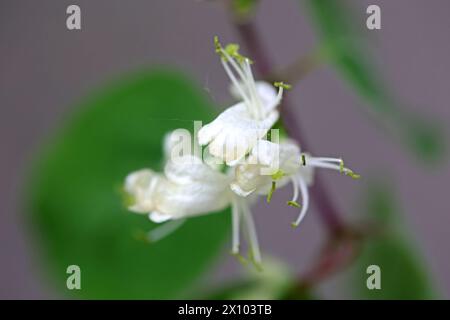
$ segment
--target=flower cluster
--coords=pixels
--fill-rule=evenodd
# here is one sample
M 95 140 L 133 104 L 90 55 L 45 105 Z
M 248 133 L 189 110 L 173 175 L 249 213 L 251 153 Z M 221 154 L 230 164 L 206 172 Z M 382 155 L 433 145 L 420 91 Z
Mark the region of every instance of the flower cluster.
M 277 134 L 272 134 L 270 140 L 266 137 L 279 118 L 278 107 L 282 99 L 283 91 L 291 87 L 281 82 L 273 84 L 254 80 L 251 68 L 252 61 L 239 53 L 239 47 L 232 43 L 223 48 L 215 37 L 216 51 L 220 56 L 223 67 L 231 81 L 231 93 L 237 98 L 238 102 L 225 110 L 214 120 L 200 129 L 194 139 L 194 150 L 204 146 L 206 156 L 202 157 L 191 151 L 191 142 L 186 143 L 186 130 L 179 129 L 167 135 L 164 141 L 166 163 L 163 174 L 146 168 L 129 174 L 125 181 L 125 191 L 133 198 L 129 210 L 139 213 L 148 214 L 150 220 L 157 223 L 167 222 L 148 234 L 149 240 L 158 240 L 179 227 L 186 218 L 218 211 L 231 206 L 232 224 L 232 253 L 240 257 L 240 243 L 241 223 L 248 239 L 249 256 L 256 266 L 261 266 L 261 257 L 256 230 L 250 207 L 259 196 L 265 196 L 269 203 L 275 189 L 291 184 L 293 188 L 293 196 L 286 204 L 299 209 L 299 215 L 292 224 L 296 228 L 304 218 L 309 206 L 308 188 L 313 182 L 314 168 L 323 168 L 332 169 L 356 179 L 360 177 L 345 166 L 341 158 L 315 157 L 303 152 L 296 142 L 287 138 L 278 139 Z

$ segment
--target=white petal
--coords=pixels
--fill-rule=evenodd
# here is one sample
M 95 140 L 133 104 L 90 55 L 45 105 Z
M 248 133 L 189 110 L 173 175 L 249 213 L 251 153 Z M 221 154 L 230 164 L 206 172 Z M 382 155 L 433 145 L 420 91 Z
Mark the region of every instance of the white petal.
M 194 216 L 218 211 L 223 209 L 230 204 L 231 195 L 228 188 L 228 184 L 223 185 L 198 182 L 184 185 L 178 185 L 172 184 L 169 188 L 165 188 L 160 195 L 158 201 L 158 210 L 170 216 L 174 219 L 190 216 Z
M 271 176 L 267 175 L 260 175 L 261 165 L 245 164 L 236 167 L 234 180 L 230 186 L 233 191 L 240 196 L 246 197 L 258 189 L 265 186 L 269 186 L 269 190 L 271 185 L 272 180 Z
M 130 193 L 132 193 L 139 189 L 144 189 L 148 186 L 155 175 L 156 173 L 149 169 L 140 169 L 142 170 L 135 171 L 127 175 L 126 179 L 125 180 L 125 190 Z
M 268 113 L 264 119 L 260 120 L 255 120 L 248 112 L 244 103 L 239 103 L 222 112 L 214 121 L 200 129 L 198 136 L 199 144 L 204 145 L 210 143 L 209 148 L 209 152 L 214 156 L 221 158 L 228 164 L 232 164 L 241 159 L 251 150 L 258 140 L 262 138 L 275 123 L 279 116 L 278 111 L 274 110 Z
M 299 147 L 296 142 L 290 139 L 286 139 L 280 143 L 280 165 L 281 169 L 285 174 L 290 175 L 296 173 L 301 165 L 301 152 Z
M 301 155 L 300 150 L 296 143 L 291 140 L 284 140 L 280 145 L 262 139 L 253 150 L 249 159 L 249 163 L 243 164 L 236 167 L 234 179 L 231 186 L 233 191 L 239 195 L 246 196 L 255 191 L 259 194 L 265 195 L 269 193 L 272 187 L 272 175 L 280 169 L 285 176 L 275 182 L 278 189 L 290 182 L 290 176 L 298 172 L 301 166 Z
M 255 188 L 248 190 L 249 191 L 243 189 L 238 183 L 234 182 L 230 184 L 230 188 L 233 192 L 242 197 L 246 197 L 252 193 L 256 190 Z
M 173 219 L 218 211 L 228 206 L 231 200 L 231 193 L 229 189 L 230 177 L 223 173 L 214 170 L 197 157 L 191 156 L 180 157 L 177 162 L 173 161 L 168 162 L 165 168 L 165 174 L 167 178 L 167 183 L 159 189 L 157 201 L 157 211 L 170 215 Z
M 165 167 L 164 172 L 167 179 L 177 184 L 188 184 L 198 182 L 208 184 L 218 184 L 223 185 L 228 183 L 229 178 L 224 174 L 219 171 L 216 171 L 200 159 L 194 156 L 183 156 L 174 161 L 169 161 Z
M 157 223 L 161 223 L 167 221 L 171 219 L 171 217 L 172 216 L 168 215 L 155 211 L 154 211 L 149 214 L 149 219 L 154 222 Z
M 133 172 L 126 177 L 125 184 L 125 191 L 133 198 L 134 202 L 130 207 L 129 205 L 129 210 L 138 213 L 147 213 L 153 210 L 155 206 L 154 200 L 156 195 L 159 183 L 161 179 L 160 175 L 148 169 L 144 169 L 134 172 Z
M 248 162 L 252 164 L 258 164 L 271 167 L 275 163 L 279 163 L 279 153 L 280 151 L 279 144 L 273 143 L 269 141 L 265 140 L 259 140 L 254 147 L 251 152 Z
M 314 166 L 310 165 L 308 165 L 308 154 L 305 154 L 306 158 L 306 164 L 305 166 L 301 165 L 298 171 L 298 174 L 305 183 L 307 186 L 311 186 L 313 184 L 314 178 Z
M 164 137 L 163 144 L 163 148 L 165 159 L 170 159 L 176 157 L 192 154 L 192 137 L 190 132 L 186 129 L 177 129 L 167 133 Z
M 255 85 L 256 86 L 256 90 L 259 95 L 260 98 L 263 105 L 269 107 L 269 106 L 276 107 L 276 104 L 274 104 L 277 98 L 277 92 L 274 86 L 266 82 L 262 81 L 258 81 Z
M 274 101 L 276 101 L 277 95 L 277 91 L 273 85 L 264 81 L 256 81 L 255 84 L 256 91 L 263 106 L 270 106 L 274 107 Z M 230 86 L 230 92 L 233 97 L 237 100 L 238 100 L 242 99 L 241 95 L 235 85 L 232 83 Z M 244 87 L 242 83 L 242 87 Z

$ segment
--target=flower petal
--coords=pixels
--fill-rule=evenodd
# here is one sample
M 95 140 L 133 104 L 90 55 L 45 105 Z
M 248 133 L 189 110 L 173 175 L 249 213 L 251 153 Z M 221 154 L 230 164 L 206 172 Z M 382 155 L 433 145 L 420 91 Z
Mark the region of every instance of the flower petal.
M 141 213 L 147 213 L 153 210 L 155 205 L 154 201 L 155 195 L 157 192 L 158 185 L 161 180 L 161 176 L 149 169 L 143 169 L 138 171 L 133 172 L 126 177 L 125 184 L 125 190 L 133 199 L 133 204 L 129 206 L 129 210 L 134 212 Z
M 154 211 L 149 214 L 149 219 L 154 222 L 157 223 L 162 223 L 172 219 L 173 218 L 169 215 L 165 214 L 155 211 Z
M 294 141 L 290 140 L 286 140 L 279 145 L 268 141 L 260 140 L 248 159 L 254 161 L 252 162 L 236 166 L 234 179 L 231 185 L 231 189 L 237 194 L 242 196 L 246 196 L 255 191 L 259 194 L 268 194 L 272 187 L 272 182 L 274 179 L 270 173 L 273 174 L 279 170 L 285 175 L 275 181 L 277 188 L 284 186 L 290 181 L 289 177 L 299 171 L 301 166 L 300 149 Z
M 212 168 L 197 157 L 193 156 L 185 156 L 174 159 L 172 159 L 165 165 L 164 172 L 168 180 L 178 184 L 188 184 L 197 182 L 207 184 L 216 184 L 223 185 L 228 183 L 229 179 L 226 175 Z
M 255 83 L 257 93 L 258 93 L 262 103 L 265 108 L 265 111 L 268 112 L 270 111 L 270 108 L 274 108 L 278 105 L 274 102 L 277 100 L 277 92 L 273 85 L 263 81 L 259 81 Z
M 207 184 L 199 182 L 182 185 L 178 185 L 171 183 L 169 187 L 161 190 L 161 192 L 158 198 L 158 203 L 157 207 L 159 211 L 171 216 L 172 219 L 177 219 L 190 216 L 200 215 L 221 210 L 228 206 L 230 203 L 231 194 L 228 188 L 228 184 L 223 185 L 219 184 Z
M 214 156 L 224 160 L 229 165 L 233 165 L 242 158 L 252 149 L 259 139 L 261 139 L 276 122 L 279 116 L 278 111 L 274 110 L 268 113 L 264 119 L 260 120 L 255 120 L 249 113 L 244 103 L 239 103 L 222 112 L 214 121 L 200 129 L 198 135 L 198 140 L 201 145 L 205 145 L 209 143 L 209 152 Z

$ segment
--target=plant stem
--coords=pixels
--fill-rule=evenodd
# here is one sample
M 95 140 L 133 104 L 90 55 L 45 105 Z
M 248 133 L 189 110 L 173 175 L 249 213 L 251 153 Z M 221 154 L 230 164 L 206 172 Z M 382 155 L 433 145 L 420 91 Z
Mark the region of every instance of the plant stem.
M 278 81 L 281 79 L 286 83 L 293 85 L 302 80 L 314 70 L 316 70 L 323 62 L 323 58 L 318 50 L 315 50 L 305 55 L 300 57 L 292 63 L 280 69 L 273 72 L 264 78 L 265 81 L 272 82 Z
M 319 210 L 320 216 L 324 224 L 333 236 L 340 234 L 344 229 L 344 223 L 331 198 L 327 191 L 322 178 L 318 174 L 315 178 L 314 184 L 311 189 L 311 196 Z M 235 24 L 238 32 L 252 57 L 255 61 L 255 67 L 262 77 L 272 74 L 273 70 L 271 62 L 263 49 L 262 42 L 252 22 L 248 21 Z M 303 147 L 301 148 L 311 152 L 312 150 L 305 139 L 294 113 L 288 98 L 284 97 L 280 111 L 283 123 L 290 136 L 296 140 Z

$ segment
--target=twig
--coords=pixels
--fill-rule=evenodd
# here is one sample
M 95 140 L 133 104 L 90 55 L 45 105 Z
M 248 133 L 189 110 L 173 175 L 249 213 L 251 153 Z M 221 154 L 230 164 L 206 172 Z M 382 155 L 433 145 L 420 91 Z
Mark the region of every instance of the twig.
M 273 72 L 264 78 L 267 82 L 281 81 L 285 82 L 291 85 L 294 85 L 298 82 L 302 80 L 314 70 L 315 70 L 322 64 L 323 60 L 319 50 L 310 52 L 306 55 L 302 56 L 297 59 L 292 63 L 280 69 Z

